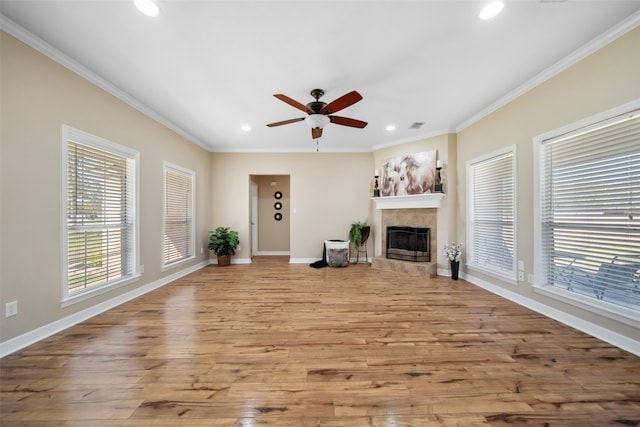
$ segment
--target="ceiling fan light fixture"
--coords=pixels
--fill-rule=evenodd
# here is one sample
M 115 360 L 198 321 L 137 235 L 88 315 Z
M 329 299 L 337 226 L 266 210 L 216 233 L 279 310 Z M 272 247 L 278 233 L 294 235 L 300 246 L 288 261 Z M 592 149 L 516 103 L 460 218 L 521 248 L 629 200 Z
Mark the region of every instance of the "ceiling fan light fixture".
M 311 128 L 316 129 L 321 129 L 330 122 L 330 118 L 323 114 L 309 114 L 304 120 Z
M 152 17 L 157 17 L 160 13 L 158 5 L 152 0 L 134 0 L 134 4 L 139 11 L 145 15 Z
M 488 20 L 493 18 L 501 12 L 504 7 L 504 1 L 492 1 L 483 7 L 478 17 L 482 20 Z

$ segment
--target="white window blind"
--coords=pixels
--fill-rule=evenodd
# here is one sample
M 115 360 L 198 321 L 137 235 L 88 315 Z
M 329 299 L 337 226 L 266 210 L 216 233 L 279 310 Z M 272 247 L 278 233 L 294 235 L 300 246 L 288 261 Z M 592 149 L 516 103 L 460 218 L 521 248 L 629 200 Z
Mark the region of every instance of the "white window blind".
M 571 133 L 542 142 L 540 153 L 540 196 L 541 262 L 543 278 L 547 285 L 601 301 L 640 311 L 640 111 L 637 110 L 578 130 Z
M 194 173 L 165 163 L 164 170 L 165 188 L 164 207 L 164 236 L 163 265 L 167 266 L 194 256 L 193 204 L 194 181 Z
M 513 160 L 514 156 L 514 147 L 508 149 L 479 160 L 471 161 L 468 165 L 469 189 L 469 231 L 468 235 L 469 245 L 468 264 L 472 267 L 512 279 L 515 274 L 514 254 L 515 242 L 514 222 L 515 206 L 515 185 Z
M 79 131 L 65 129 L 66 159 L 66 219 L 65 226 L 66 268 L 66 296 L 79 293 L 90 288 L 112 284 L 132 276 L 135 272 L 136 256 L 135 258 L 136 230 L 134 224 L 135 214 L 135 162 L 133 158 L 125 155 L 82 143 L 95 137 L 87 136 Z

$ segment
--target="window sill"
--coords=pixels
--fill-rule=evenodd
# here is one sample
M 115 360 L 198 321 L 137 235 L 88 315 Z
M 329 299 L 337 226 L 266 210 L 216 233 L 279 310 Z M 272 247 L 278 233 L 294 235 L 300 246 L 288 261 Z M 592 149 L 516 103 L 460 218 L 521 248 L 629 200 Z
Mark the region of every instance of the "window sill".
M 123 280 L 84 290 L 70 296 L 68 295 L 64 297 L 61 303 L 61 308 L 67 307 L 113 290 L 130 284 L 136 282 L 140 279 L 140 274 L 136 274 L 123 279 Z
M 518 282 L 516 279 L 515 275 L 511 275 L 511 276 L 506 273 L 500 272 L 486 268 L 486 267 L 474 264 L 466 264 L 467 268 L 489 276 L 511 285 L 517 286 Z
M 638 328 L 640 327 L 640 312 L 631 309 L 599 300 L 594 300 L 588 297 L 546 285 L 534 285 L 535 292 L 560 301 L 580 308 L 601 316 Z
M 195 255 L 193 255 L 188 258 L 182 260 L 176 261 L 170 264 L 163 265 L 161 271 L 163 272 L 174 268 L 185 264 L 195 260 L 196 259 Z

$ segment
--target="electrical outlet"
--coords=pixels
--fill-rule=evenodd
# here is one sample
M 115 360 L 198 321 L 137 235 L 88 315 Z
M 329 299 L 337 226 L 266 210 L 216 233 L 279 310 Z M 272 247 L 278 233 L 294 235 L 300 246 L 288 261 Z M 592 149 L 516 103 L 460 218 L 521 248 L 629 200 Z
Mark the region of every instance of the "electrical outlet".
M 204 248 L 202 247 L 201 246 L 200 254 L 202 255 L 204 252 Z
M 517 264 L 518 266 L 518 270 L 520 271 L 524 271 L 525 269 L 524 261 L 522 260 L 518 260 Z
M 518 274 L 518 281 L 524 281 L 524 273 L 523 271 L 519 271 Z
M 534 280 L 534 275 L 532 274 L 528 274 L 528 282 L 529 284 L 533 284 Z
M 10 317 L 16 315 L 18 312 L 18 305 L 17 301 L 14 301 L 6 303 L 5 308 L 5 317 Z

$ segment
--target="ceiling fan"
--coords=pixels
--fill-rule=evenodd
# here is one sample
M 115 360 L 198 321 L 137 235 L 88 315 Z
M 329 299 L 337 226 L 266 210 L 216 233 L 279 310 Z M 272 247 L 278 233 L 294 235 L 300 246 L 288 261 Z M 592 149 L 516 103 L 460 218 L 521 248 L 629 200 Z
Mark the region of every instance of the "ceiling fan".
M 367 122 L 350 118 L 332 115 L 332 114 L 350 106 L 363 99 L 357 91 L 353 91 L 346 94 L 327 104 L 318 99 L 324 95 L 323 89 L 313 89 L 310 93 L 315 100 L 305 105 L 283 94 L 274 94 L 275 97 L 288 104 L 302 111 L 306 112 L 309 116 L 286 120 L 269 124 L 266 126 L 273 127 L 302 121 L 306 121 L 310 126 L 313 139 L 319 139 L 322 135 L 323 127 L 329 123 L 358 128 L 364 128 L 367 124 Z

